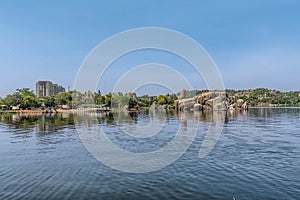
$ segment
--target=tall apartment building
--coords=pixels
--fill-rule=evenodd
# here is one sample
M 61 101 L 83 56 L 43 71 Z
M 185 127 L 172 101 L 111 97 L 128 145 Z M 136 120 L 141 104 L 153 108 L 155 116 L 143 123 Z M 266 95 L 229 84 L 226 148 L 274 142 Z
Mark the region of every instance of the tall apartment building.
M 38 81 L 36 84 L 36 96 L 40 97 L 45 96 L 52 96 L 57 94 L 61 92 L 65 92 L 65 88 L 57 84 L 54 84 L 50 81 Z

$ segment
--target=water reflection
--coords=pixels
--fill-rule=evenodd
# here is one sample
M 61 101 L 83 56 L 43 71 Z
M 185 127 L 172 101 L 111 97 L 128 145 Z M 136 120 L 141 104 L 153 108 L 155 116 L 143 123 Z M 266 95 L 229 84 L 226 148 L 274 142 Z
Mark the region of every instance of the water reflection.
M 177 120 L 183 127 L 187 127 L 187 120 L 195 120 L 199 122 L 213 123 L 228 121 L 228 117 L 235 117 L 239 115 L 232 115 L 225 112 L 218 111 L 213 113 L 191 112 L 185 112 L 177 113 L 172 111 L 160 110 L 147 110 L 140 112 L 119 112 L 111 113 L 113 112 L 101 113 L 68 113 L 46 114 L 35 114 L 27 115 L 23 114 L 5 115 L 0 115 L 0 123 L 6 125 L 12 129 L 34 130 L 36 132 L 40 134 L 49 134 L 58 130 L 61 130 L 69 126 L 74 126 L 74 117 L 85 116 L 84 120 L 88 126 L 92 126 L 96 123 L 101 125 L 114 126 L 118 126 L 122 124 L 126 124 L 127 126 L 146 125 L 154 121 L 158 123 L 164 123 L 168 124 L 171 118 Z M 246 115 L 248 113 L 242 113 L 242 115 Z
M 82 113 L 74 114 L 74 119 L 76 119 L 78 125 L 83 126 L 92 127 L 96 125 L 107 128 L 108 127 L 117 127 L 119 131 L 125 132 L 132 136 L 137 137 L 143 138 L 152 136 L 156 133 L 164 129 L 168 126 L 173 125 L 173 130 L 175 125 L 180 127 L 182 131 L 186 131 L 195 128 L 191 126 L 203 125 L 203 124 L 209 127 L 212 126 L 218 126 L 220 131 L 224 123 L 224 122 L 228 121 L 228 113 L 221 111 L 217 111 L 212 113 L 192 112 L 183 112 L 177 113 L 172 111 L 160 110 L 146 110 L 139 112 L 130 112 L 88 113 Z M 176 126 L 173 132 L 176 132 Z
M 86 118 L 85 121 L 93 121 L 90 125 L 94 124 L 94 119 L 96 118 L 98 124 L 111 126 L 115 126 L 126 123 L 128 126 L 133 125 L 138 125 L 142 121 L 147 124 L 151 122 L 151 120 L 156 120 L 161 123 L 168 123 L 171 118 L 175 118 L 184 128 L 187 124 L 187 120 L 197 120 L 198 122 L 209 123 L 220 123 L 225 122 L 225 124 L 237 119 L 247 119 L 247 117 L 256 117 L 257 120 L 278 117 L 300 116 L 300 109 L 294 108 L 295 109 L 287 108 L 252 108 L 249 112 L 245 111 L 232 112 L 219 111 L 202 113 L 204 112 L 183 112 L 177 113 L 172 111 L 160 110 L 147 110 L 139 112 L 123 112 L 91 113 L 68 113 L 46 114 L 32 114 L 28 115 L 22 114 L 4 115 L 0 115 L 0 122 L 12 129 L 21 129 L 26 130 L 33 129 L 37 132 L 47 134 L 57 130 L 61 130 L 69 126 L 74 126 L 74 117 L 82 116 L 83 114 Z
M 249 117 L 254 118 L 255 122 L 260 124 L 263 123 L 267 125 L 271 117 L 275 122 L 277 118 L 296 116 L 300 117 L 300 109 L 276 108 L 263 109 L 257 108 L 253 108 L 248 111 L 230 112 L 219 111 L 213 112 L 183 112 L 177 113 L 172 111 L 160 110 L 147 110 L 139 112 L 123 112 L 91 113 L 69 113 L 47 114 L 23 115 L 24 114 L 4 115 L 0 115 L 0 123 L 12 130 L 21 130 L 17 132 L 21 138 L 23 133 L 25 137 L 29 137 L 25 133 L 35 132 L 38 135 L 47 135 L 66 128 L 75 128 L 74 118 L 78 119 L 79 123 L 86 124 L 89 128 L 98 125 L 105 127 L 116 127 L 122 131 L 132 133 L 132 136 L 139 137 L 144 137 L 149 136 L 146 132 L 149 130 L 156 132 L 171 124 L 176 125 L 171 128 L 180 127 L 182 131 L 187 131 L 189 127 L 189 124 L 196 124 L 207 127 L 212 126 L 222 126 L 239 120 L 246 121 Z M 138 135 L 134 130 L 142 127 L 146 127 L 143 131 L 145 134 Z
M 145 174 L 134 174 L 122 173 L 105 166 L 94 159 L 86 150 L 79 138 L 75 129 L 74 120 L 83 114 L 31 115 L 0 115 L 0 196 L 4 199 L 62 199 L 66 198 L 75 199 L 89 199 L 93 198 L 110 199 L 231 199 L 289 199 L 299 199 L 299 178 L 300 152 L 299 144 L 300 116 L 300 109 L 292 108 L 253 108 L 246 112 L 197 113 L 189 112 L 180 113 L 162 112 L 120 113 L 91 113 L 80 124 L 95 127 L 101 127 L 111 131 L 108 137 L 122 148 L 132 152 L 141 152 L 138 145 L 149 150 L 162 147 L 174 137 L 174 133 L 178 128 L 188 136 L 189 128 L 196 124 L 201 126 L 193 143 L 184 155 L 175 162 L 162 170 Z M 148 138 L 137 138 L 131 137 L 118 131 L 120 126 L 124 128 L 129 127 L 147 126 L 151 121 L 156 119 L 155 123 L 164 123 L 168 126 L 163 135 L 159 135 Z M 225 124 L 223 132 L 216 146 L 210 154 L 203 159 L 199 159 L 197 155 L 204 139 L 204 134 L 210 125 L 221 124 L 224 119 Z M 111 156 L 112 152 L 107 151 L 107 155 Z M 187 141 L 183 139 L 178 143 Z
M 223 126 L 226 116 L 226 112 L 218 111 L 211 113 L 207 113 L 181 112 L 177 113 L 164 110 L 152 110 L 140 112 L 128 112 L 106 113 L 99 114 L 95 113 L 81 113 L 75 116 L 75 124 L 81 140 L 89 152 L 96 158 L 102 162 L 107 162 L 110 167 L 128 172 L 135 168 L 139 172 L 150 171 L 160 169 L 158 164 L 170 164 L 167 160 L 167 158 L 173 162 L 187 150 L 194 140 L 198 132 L 199 124 L 208 128 L 201 130 L 201 134 L 205 134 L 202 147 L 199 152 L 199 157 L 204 158 L 213 149 L 219 138 L 222 132 Z M 156 159 L 156 162 L 150 162 L 152 157 Z M 126 166 L 124 163 L 124 158 L 131 158 L 126 160 Z M 137 162 L 140 158 L 144 162 Z M 144 154 L 135 154 L 137 153 L 146 153 Z M 104 152 L 112 152 L 109 154 Z
M 9 129 L 16 130 L 24 130 L 33 131 L 37 133 L 38 134 L 49 134 L 54 132 L 58 130 L 61 130 L 69 126 L 70 126 L 74 125 L 74 121 L 73 116 L 72 114 L 61 113 L 63 114 L 34 114 L 28 115 L 20 114 L 8 115 L 4 115 L 0 116 L 0 123 L 7 125 Z

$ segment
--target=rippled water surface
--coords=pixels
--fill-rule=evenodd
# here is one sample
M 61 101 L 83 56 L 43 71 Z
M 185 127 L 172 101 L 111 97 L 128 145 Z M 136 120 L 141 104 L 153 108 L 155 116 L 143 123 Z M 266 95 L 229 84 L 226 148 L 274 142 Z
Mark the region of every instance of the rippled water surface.
M 296 108 L 252 108 L 247 112 L 227 113 L 223 131 L 213 150 L 203 159 L 198 158 L 199 151 L 209 124 L 213 122 L 213 116 L 201 114 L 196 115 L 190 114 L 179 116 L 173 113 L 162 115 L 158 114 L 151 117 L 146 113 L 134 114 L 125 114 L 119 113 L 93 116 L 96 120 L 92 122 L 80 121 L 75 127 L 74 120 L 77 115 L 67 114 L 28 116 L 13 115 L 9 116 L 0 116 L 0 199 L 237 199 L 300 199 L 300 110 Z M 185 154 L 169 166 L 154 172 L 133 174 L 118 171 L 110 168 L 95 159 L 87 150 L 79 138 L 76 127 L 87 126 L 99 126 L 105 130 L 109 139 L 115 144 L 126 150 L 134 152 L 141 152 L 154 151 L 164 146 L 172 140 L 179 126 L 182 128 L 190 126 L 190 122 L 197 123 L 199 129 L 195 138 Z M 151 118 L 156 123 L 166 123 L 161 132 L 148 138 L 137 138 L 132 135 L 127 135 L 122 132 L 149 123 Z M 184 118 L 193 119 L 186 124 Z

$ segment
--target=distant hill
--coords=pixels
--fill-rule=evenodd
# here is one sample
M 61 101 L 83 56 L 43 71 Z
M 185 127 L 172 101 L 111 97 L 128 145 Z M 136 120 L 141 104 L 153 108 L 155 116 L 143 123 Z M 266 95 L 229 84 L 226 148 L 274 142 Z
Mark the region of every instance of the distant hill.
M 279 91 L 262 88 L 257 88 L 259 89 L 239 90 L 226 90 L 226 93 L 230 96 L 234 97 L 238 99 L 242 99 L 247 102 L 250 106 L 272 106 L 276 107 L 283 106 L 300 106 L 300 93 L 295 91 L 289 92 L 281 92 Z

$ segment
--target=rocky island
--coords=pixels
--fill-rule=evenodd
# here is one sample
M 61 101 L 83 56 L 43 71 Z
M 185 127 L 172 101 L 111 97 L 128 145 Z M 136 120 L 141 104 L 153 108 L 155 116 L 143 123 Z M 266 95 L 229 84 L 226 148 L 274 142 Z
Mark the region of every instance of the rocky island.
M 198 111 L 203 111 L 226 110 L 247 110 L 248 108 L 248 104 L 242 99 L 237 99 L 233 96 L 229 97 L 227 93 L 223 91 L 213 91 L 201 93 L 191 98 L 185 98 L 186 94 L 185 96 L 186 91 L 184 89 L 180 94 L 178 100 L 175 100 L 174 105 L 176 110 L 179 111 L 191 110 Z

